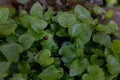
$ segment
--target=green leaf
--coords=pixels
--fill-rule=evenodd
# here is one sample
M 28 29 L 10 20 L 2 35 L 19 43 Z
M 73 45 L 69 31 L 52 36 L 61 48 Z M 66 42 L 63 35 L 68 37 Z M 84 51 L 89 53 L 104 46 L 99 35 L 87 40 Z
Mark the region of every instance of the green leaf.
M 73 14 L 67 13 L 63 13 L 59 14 L 57 18 L 58 22 L 62 27 L 66 28 L 70 27 L 74 24 L 76 23 L 76 18 Z
M 36 2 L 36 4 L 35 2 L 31 8 L 30 13 L 33 17 L 34 16 L 40 18 L 42 18 L 43 14 L 43 8 L 40 3 Z
M 64 73 L 62 68 L 57 68 L 53 65 L 43 70 L 42 73 L 41 72 L 39 76 L 41 80 L 49 80 L 47 79 L 52 80 L 58 80 L 62 77 Z
M 118 25 L 115 21 L 111 21 L 107 23 L 107 25 L 111 32 L 115 32 L 118 31 Z
M 19 17 L 28 16 L 28 12 L 25 10 L 20 10 L 19 15 Z
M 111 18 L 114 16 L 114 11 L 113 10 L 109 10 L 105 13 L 105 17 L 106 19 Z
M 102 14 L 104 10 L 99 6 L 94 6 L 93 9 L 94 13 L 98 15 L 98 14 Z
M 54 58 L 54 65 L 59 66 L 60 66 L 61 62 L 60 58 Z
M 90 41 L 92 34 L 92 30 L 91 32 L 90 26 L 86 25 L 82 27 L 84 27 L 84 28 L 82 32 L 81 33 L 81 35 L 80 33 L 77 39 L 76 40 L 76 44 L 77 42 L 79 46 L 82 45 L 84 46 L 86 43 Z M 82 30 L 78 31 L 80 32 Z
M 56 33 L 57 36 L 62 37 L 69 36 L 67 30 L 68 29 L 60 28 Z
M 24 79 L 21 73 L 20 73 L 13 74 L 13 77 L 9 79 L 12 80 L 27 80 L 25 79 Z
M 30 71 L 30 66 L 28 62 L 27 61 L 23 61 L 19 63 L 18 67 L 21 73 L 26 74 L 24 73 L 29 73 Z
M 108 55 L 106 59 L 107 63 L 107 65 L 106 65 L 108 69 L 108 71 L 112 74 L 116 74 L 120 73 L 120 64 L 119 60 L 118 60 L 112 55 Z
M 112 44 L 111 45 L 112 50 L 115 57 L 119 58 L 120 57 L 119 53 L 120 55 L 120 40 L 113 40 Z
M 104 60 L 103 59 L 99 59 L 99 56 L 95 54 L 93 54 L 90 59 L 91 63 L 95 65 L 102 66 L 104 64 Z
M 12 20 L 10 20 L 4 23 L 1 23 L 0 26 L 0 34 L 7 36 L 11 34 L 15 33 L 15 30 L 17 27 L 16 23 Z
M 103 24 L 99 24 L 94 28 L 99 31 L 106 32 L 107 27 L 108 26 Z
M 58 46 L 55 42 L 53 38 L 53 35 L 51 33 L 47 33 L 47 31 L 44 37 L 41 41 L 40 43 L 42 46 L 42 48 L 51 50 L 51 52 L 56 52 L 56 51 L 58 48 Z M 45 39 L 45 37 L 48 37 L 48 39 Z
M 22 51 L 23 53 L 23 49 L 19 44 L 15 43 L 10 43 L 12 44 L 7 44 L 0 46 L 0 50 L 4 55 L 7 59 L 9 61 L 14 61 L 18 60 L 19 55 Z
M 105 33 L 101 32 L 97 32 L 97 33 L 93 35 L 93 41 L 100 44 L 105 46 L 109 46 L 111 43 L 111 39 L 109 35 Z
M 3 23 L 7 21 L 9 16 L 9 9 L 7 8 L 0 8 L 0 23 Z
M 9 72 L 10 62 L 0 62 L 0 78 L 3 78 L 7 76 Z
M 97 48 L 93 49 L 92 48 L 92 52 L 95 54 L 97 54 L 97 55 L 102 57 L 105 56 L 103 51 L 101 49 Z
M 86 29 L 87 28 L 84 24 L 80 23 L 78 24 L 76 24 L 70 27 L 69 26 L 68 32 L 71 37 L 77 37 L 83 33 Z
M 24 28 L 30 28 L 31 26 L 30 22 L 31 18 L 29 15 L 25 15 L 27 16 L 23 16 L 19 17 L 20 21 L 20 22 Z
M 62 58 L 61 58 L 64 63 L 70 63 L 75 59 L 76 55 L 75 51 L 76 53 L 76 50 L 68 46 L 64 46 L 59 49 L 59 54 L 62 55 Z
M 55 58 L 51 57 L 51 53 L 48 49 L 44 49 L 40 51 L 36 56 L 36 60 L 39 64 L 43 66 L 47 66 L 51 65 L 54 61 L 54 59 Z
M 74 10 L 74 12 L 76 15 L 80 20 L 85 19 L 87 19 L 91 17 L 91 16 L 88 10 L 82 6 L 81 5 L 77 5 Z
M 75 60 L 74 60 L 70 66 L 70 76 L 78 76 L 82 74 L 89 65 L 89 63 L 87 59 L 82 59 L 84 60 L 80 61 L 77 59 Z
M 44 38 L 43 37 L 47 34 L 45 34 L 46 32 L 45 31 L 41 31 L 41 33 L 37 33 L 31 29 L 30 28 L 27 32 L 27 34 L 28 34 L 35 38 L 35 40 L 39 40 Z
M 53 11 L 51 7 L 49 8 L 47 8 L 49 9 L 45 12 L 44 17 L 46 21 L 50 21 L 48 20 L 52 19 L 53 15 Z
M 32 29 L 37 33 L 41 33 L 41 31 L 42 31 L 47 27 L 48 23 L 43 20 L 32 17 L 31 19 L 31 23 L 30 21 Z
M 9 43 L 17 43 L 18 41 L 18 37 L 15 35 L 11 35 L 6 37 L 6 41 Z
M 35 40 L 35 38 L 28 34 L 24 34 L 20 36 L 18 40 L 21 44 L 25 50 L 30 48 Z
M 88 73 L 84 74 L 83 73 L 82 80 L 105 80 L 105 78 L 104 73 L 102 69 L 95 65 L 93 65 L 88 68 Z

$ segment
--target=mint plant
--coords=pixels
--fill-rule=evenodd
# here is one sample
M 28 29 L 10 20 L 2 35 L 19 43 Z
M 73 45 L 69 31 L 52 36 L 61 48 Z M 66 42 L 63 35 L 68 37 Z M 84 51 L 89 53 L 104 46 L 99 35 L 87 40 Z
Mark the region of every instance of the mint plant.
M 46 12 L 44 9 L 37 1 L 31 8 L 30 12 L 28 13 L 27 11 L 23 10 L 19 11 L 19 16 L 15 16 L 11 15 L 14 13 L 9 9 L 7 8 L 0 8 L 0 79 L 7 80 L 19 80 L 17 79 L 24 80 L 119 80 L 120 66 L 120 42 L 119 37 L 120 39 L 120 34 L 118 31 L 118 26 L 114 21 L 110 21 L 107 23 L 101 23 L 98 18 L 93 18 L 90 13 L 87 9 L 80 5 L 76 5 L 76 6 L 73 10 L 69 11 L 59 11 L 55 13 L 52 9 L 53 8 L 49 8 Z M 93 10 L 96 15 L 100 15 L 103 10 L 98 6 L 94 6 Z M 96 10 L 100 8 L 100 11 Z M 109 15 L 107 12 L 106 16 Z M 111 17 L 106 17 L 109 18 Z

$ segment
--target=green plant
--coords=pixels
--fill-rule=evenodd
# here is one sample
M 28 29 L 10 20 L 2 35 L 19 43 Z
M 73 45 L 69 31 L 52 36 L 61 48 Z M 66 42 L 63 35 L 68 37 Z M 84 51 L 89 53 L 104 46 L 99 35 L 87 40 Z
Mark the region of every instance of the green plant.
M 11 80 L 66 80 L 118 80 L 118 78 L 120 71 L 120 40 L 116 39 L 120 37 L 120 33 L 116 30 L 118 30 L 118 25 L 113 21 L 111 21 L 105 24 L 100 23 L 98 19 L 94 19 L 91 15 L 87 9 L 80 5 L 76 5 L 76 6 L 73 10 L 65 12 L 60 11 L 55 14 L 54 13 L 50 7 L 46 12 L 43 8 L 39 3 L 35 3 L 32 7 L 29 14 L 26 11 L 22 10 L 20 11 L 19 16 L 13 17 L 12 18 L 11 11 L 7 8 L 0 8 L 0 79 Z M 111 35 L 115 37 L 116 38 L 112 39 Z M 102 12 L 96 12 L 96 14 L 99 13 L 99 14 Z

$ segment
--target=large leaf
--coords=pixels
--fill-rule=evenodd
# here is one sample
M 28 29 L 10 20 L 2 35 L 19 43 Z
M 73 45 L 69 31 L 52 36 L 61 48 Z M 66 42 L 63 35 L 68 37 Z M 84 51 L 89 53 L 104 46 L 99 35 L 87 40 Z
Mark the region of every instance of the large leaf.
M 64 73 L 62 68 L 57 68 L 53 65 L 43 70 L 42 73 L 41 72 L 39 76 L 41 80 L 49 80 L 47 79 L 52 80 L 58 80 L 62 77 Z
M 0 23 L 3 23 L 7 21 L 9 16 L 9 9 L 7 8 L 0 8 Z
M 70 67 L 70 76 L 78 76 L 82 74 L 89 65 L 89 63 L 87 59 L 82 59 L 84 60 L 80 61 L 77 59 L 73 61 Z
M 105 78 L 104 73 L 102 69 L 95 65 L 93 65 L 88 68 L 88 73 L 87 73 L 82 76 L 82 80 L 105 80 Z
M 76 23 L 76 18 L 73 14 L 67 13 L 60 13 L 62 14 L 58 15 L 57 19 L 59 24 L 63 27 L 66 28 L 70 27 L 74 24 Z
M 77 15 L 80 20 L 85 19 L 87 19 L 91 17 L 91 16 L 88 10 L 82 6 L 81 5 L 77 5 L 74 10 L 74 11 L 76 15 L 76 17 Z
M 10 20 L 4 23 L 1 23 L 0 26 L 0 34 L 7 36 L 11 34 L 15 33 L 15 30 L 17 27 L 16 23 L 12 20 Z
M 19 44 L 15 43 L 10 43 L 12 44 L 7 44 L 0 46 L 0 50 L 4 55 L 7 59 L 9 61 L 14 61 L 18 60 L 19 55 L 23 50 L 23 49 Z
M 81 35 L 80 33 L 77 39 L 76 37 L 76 42 L 75 42 L 77 45 L 77 47 L 82 48 L 83 48 L 83 47 L 86 43 L 90 41 L 92 34 L 92 30 L 91 32 L 90 26 L 86 25 L 85 24 L 84 29 L 81 33 Z M 80 29 L 79 33 L 81 31 Z
M 35 2 L 37 3 L 33 4 L 32 8 L 31 6 L 30 14 L 33 16 L 40 18 L 42 18 L 43 14 L 43 7 L 39 4 L 41 3 Z
M 35 38 L 28 34 L 24 34 L 20 36 L 18 41 L 20 42 L 24 49 L 26 49 L 30 48 L 35 40 Z
M 106 57 L 108 71 L 112 74 L 116 74 L 120 73 L 120 64 L 119 60 L 118 60 L 112 55 L 108 55 L 107 58 Z
M 30 21 L 32 29 L 37 33 L 41 33 L 41 31 L 43 31 L 47 26 L 48 25 L 47 22 L 46 22 L 43 20 L 32 17 L 31 18 L 31 23 Z
M 70 36 L 73 37 L 77 37 L 83 33 L 86 29 L 87 27 L 86 28 L 85 24 L 79 23 L 80 24 L 76 24 L 71 27 L 69 27 L 68 31 Z
M 51 57 L 51 53 L 48 49 L 44 49 L 40 51 L 36 56 L 36 60 L 39 64 L 43 66 L 47 66 L 51 65 L 54 61 L 54 59 L 55 58 Z
M 111 39 L 109 35 L 105 33 L 101 32 L 97 32 L 97 33 L 93 35 L 93 41 L 100 44 L 105 46 L 109 46 L 111 43 Z
M 0 62 L 0 78 L 3 78 L 7 76 L 9 72 L 10 62 Z

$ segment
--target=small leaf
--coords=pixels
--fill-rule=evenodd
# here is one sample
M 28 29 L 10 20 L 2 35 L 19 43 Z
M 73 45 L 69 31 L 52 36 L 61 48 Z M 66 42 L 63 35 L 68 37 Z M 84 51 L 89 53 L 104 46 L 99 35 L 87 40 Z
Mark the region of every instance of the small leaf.
M 26 74 L 24 73 L 29 73 L 30 69 L 30 66 L 28 62 L 24 61 L 23 61 L 19 63 L 18 67 L 21 73 Z
M 25 79 L 24 79 L 22 74 L 20 73 L 15 73 L 17 74 L 13 74 L 13 77 L 9 79 L 12 80 L 27 80 Z
M 76 55 L 75 51 L 76 53 L 76 50 L 68 46 L 64 46 L 59 49 L 59 54 L 62 55 L 62 58 L 61 58 L 64 63 L 70 63 L 75 59 Z
M 88 10 L 82 6 L 81 5 L 77 5 L 74 10 L 74 11 L 76 15 L 80 20 L 85 19 L 87 19 L 91 17 L 91 16 Z
M 89 65 L 89 61 L 88 63 L 87 59 L 82 59 L 84 60 L 80 61 L 76 59 L 77 60 L 74 60 L 70 66 L 70 76 L 78 76 L 82 74 Z
M 7 44 L 0 46 L 0 50 L 4 55 L 7 59 L 9 61 L 14 61 L 18 60 L 19 55 L 23 50 L 23 49 L 19 44 L 15 43 L 10 43 L 12 44 Z
M 95 65 L 93 65 L 88 68 L 88 73 L 84 74 L 83 73 L 82 80 L 105 80 L 105 78 L 104 73 L 102 69 Z
M 17 28 L 17 24 L 12 20 L 8 21 L 4 23 L 0 24 L 0 34 L 7 36 L 11 34 L 15 33 L 15 29 Z
M 113 40 L 112 44 L 111 45 L 113 53 L 115 57 L 119 58 L 120 57 L 119 53 L 120 55 L 120 40 Z
M 9 16 L 9 9 L 7 8 L 0 8 L 0 23 L 3 23 L 7 21 Z
M 30 21 L 32 29 L 37 33 L 41 33 L 41 31 L 42 31 L 47 27 L 48 23 L 43 20 L 32 17 L 31 19 L 31 23 Z
M 51 7 L 49 8 L 47 8 L 49 9 L 45 12 L 44 17 L 46 21 L 50 21 L 48 20 L 52 19 L 53 15 L 53 11 Z
M 105 13 L 105 17 L 106 19 L 111 18 L 114 16 L 114 11 L 113 10 L 109 10 Z
M 112 21 L 111 21 L 107 23 L 108 28 L 112 31 L 111 32 L 119 31 L 118 30 L 118 24 L 116 22 Z
M 111 39 L 109 35 L 105 33 L 99 32 L 97 32 L 97 33 L 93 35 L 93 41 L 102 45 L 109 46 L 111 43 Z
M 106 65 L 108 69 L 108 71 L 112 74 L 119 74 L 120 72 L 120 64 L 119 60 L 118 60 L 112 55 L 108 55 L 106 59 L 107 63 L 107 65 Z
M 27 33 L 33 37 L 37 40 L 43 39 L 43 38 L 46 34 L 45 35 L 45 31 L 41 31 L 41 33 L 37 33 L 31 29 L 28 29 Z
M 28 34 L 24 34 L 20 36 L 18 40 L 21 44 L 25 50 L 30 48 L 35 40 L 35 38 Z
M 7 76 L 9 72 L 10 62 L 0 62 L 0 70 L 1 68 L 0 73 L 0 78 L 3 78 Z
M 99 31 L 106 32 L 107 27 L 108 26 L 103 24 L 99 24 L 94 28 Z
M 42 80 L 49 80 L 47 79 L 52 80 L 58 80 L 62 77 L 64 73 L 62 68 L 57 68 L 53 65 L 45 69 L 40 73 L 39 78 Z
M 30 13 L 31 15 L 36 17 L 41 18 L 43 14 L 43 8 L 40 3 L 36 2 L 36 4 L 35 2 L 31 8 Z
M 103 57 L 104 56 L 104 52 L 100 49 L 98 48 L 94 48 L 96 49 L 92 49 L 92 51 L 93 53 L 98 55 L 99 56 Z
M 30 22 L 31 17 L 27 15 L 25 16 L 23 16 L 19 18 L 20 20 L 20 22 L 24 28 L 30 28 L 31 27 Z
M 102 14 L 104 10 L 99 6 L 94 6 L 93 9 L 94 13 L 98 15 L 98 14 Z
M 76 23 L 76 18 L 73 14 L 67 13 L 60 13 L 62 14 L 58 15 L 57 19 L 59 24 L 63 27 L 66 28 L 70 27 L 74 24 Z
M 55 58 L 51 57 L 51 53 L 48 49 L 44 49 L 40 51 L 36 56 L 36 60 L 39 64 L 43 66 L 47 66 L 51 65 L 54 61 L 54 59 Z
M 90 59 L 91 63 L 95 65 L 102 66 L 104 64 L 104 60 L 103 59 L 99 59 L 98 55 L 94 54 L 93 54 Z

